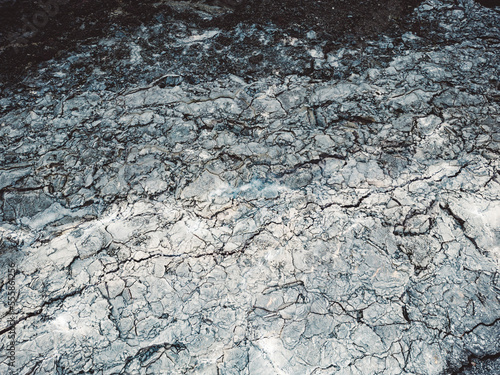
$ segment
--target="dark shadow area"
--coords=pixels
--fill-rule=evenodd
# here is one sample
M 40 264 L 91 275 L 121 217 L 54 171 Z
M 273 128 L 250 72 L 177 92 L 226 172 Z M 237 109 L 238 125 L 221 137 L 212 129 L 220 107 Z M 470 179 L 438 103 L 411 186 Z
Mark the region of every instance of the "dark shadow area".
M 149 16 L 161 10 L 155 8 L 146 2 L 134 4 L 130 1 L 125 4 L 118 0 L 99 1 L 93 0 L 46 0 L 39 3 L 25 0 L 3 2 L 0 14 L 0 37 L 1 41 L 0 50 L 0 75 L 7 79 L 14 78 L 31 66 L 54 57 L 61 51 L 72 49 L 80 43 L 88 39 L 105 35 L 111 24 L 116 23 L 131 27 L 147 22 Z M 51 8 L 46 8 L 43 4 L 50 4 Z
M 323 37 L 335 40 L 356 39 L 373 36 L 392 28 L 397 29 L 402 23 L 405 18 L 422 0 L 362 0 L 358 1 L 340 0 L 290 0 L 284 1 L 262 0 L 240 0 L 239 4 L 235 6 L 235 12 L 224 16 L 215 21 L 223 26 L 232 27 L 241 22 L 263 24 L 272 23 L 298 36 L 307 31 L 313 30 Z
M 170 21 L 180 20 L 198 27 L 216 27 L 226 30 L 230 30 L 240 23 L 270 25 L 274 24 L 293 36 L 303 36 L 309 31 L 314 30 L 320 38 L 324 38 L 336 43 L 358 40 L 384 32 L 395 32 L 402 26 L 407 15 L 422 0 L 389 0 L 385 1 L 367 0 L 354 2 L 343 0 L 291 0 L 278 2 L 270 0 L 204 0 L 191 3 L 181 11 L 173 6 L 175 2 L 169 1 L 160 2 L 146 1 L 114 0 L 103 1 L 91 0 L 44 0 L 37 2 L 22 0 L 5 0 L 0 3 L 0 75 L 3 81 L 19 81 L 26 69 L 52 58 L 62 52 L 70 50 L 89 39 L 109 35 L 111 26 L 116 25 L 123 33 L 141 25 L 146 25 L 156 22 L 160 19 Z M 201 5 L 220 10 L 208 19 L 202 13 L 189 9 L 194 5 Z

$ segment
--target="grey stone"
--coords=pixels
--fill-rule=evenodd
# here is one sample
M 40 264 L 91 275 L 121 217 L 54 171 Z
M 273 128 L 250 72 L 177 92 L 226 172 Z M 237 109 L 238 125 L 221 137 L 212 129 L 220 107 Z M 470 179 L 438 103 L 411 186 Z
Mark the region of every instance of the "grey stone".
M 0 373 L 184 374 L 481 374 L 494 373 L 498 367 L 500 320 L 499 236 L 500 218 L 499 160 L 498 45 L 492 35 L 498 32 L 498 13 L 463 0 L 458 8 L 445 1 L 435 0 L 418 6 L 410 21 L 439 25 L 443 30 L 406 30 L 401 39 L 385 36 L 325 52 L 321 34 L 293 38 L 270 26 L 202 29 L 181 20 L 134 28 L 122 36 L 98 37 L 26 75 L 27 90 L 6 88 L 0 115 L 0 268 L 6 275 L 11 258 L 16 264 L 16 365 L 10 370 L 4 356 L 0 363 Z M 248 37 L 281 56 L 287 47 L 296 49 L 287 69 L 305 55 L 311 62 L 311 73 L 262 75 L 252 81 L 246 74 L 219 74 L 216 80 L 200 79 L 193 67 L 226 40 L 240 45 Z M 122 75 L 119 90 L 105 73 L 105 58 L 97 59 L 77 88 L 71 83 L 78 63 L 90 64 L 90 50 L 98 56 L 123 42 L 127 47 L 111 63 Z M 0 347 L 6 348 L 11 323 L 6 280 L 0 283 Z M 170 74 L 149 61 L 159 61 L 175 46 L 178 60 L 193 72 Z M 206 3 L 178 4 L 183 9 L 205 9 Z

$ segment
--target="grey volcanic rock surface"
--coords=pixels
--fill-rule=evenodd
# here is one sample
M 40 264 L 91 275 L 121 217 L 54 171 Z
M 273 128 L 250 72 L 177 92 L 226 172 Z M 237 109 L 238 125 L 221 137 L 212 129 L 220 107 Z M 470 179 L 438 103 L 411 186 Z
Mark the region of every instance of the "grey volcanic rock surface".
M 35 69 L 18 85 L 4 82 L 0 102 L 0 268 L 6 276 L 9 262 L 15 262 L 16 303 L 9 311 L 6 278 L 0 282 L 0 374 L 338 374 L 427 374 L 500 374 L 500 194 L 499 13 L 470 1 L 450 2 L 424 1 L 411 15 L 411 25 L 428 24 L 428 33 L 379 36 L 359 43 L 333 46 L 310 31 L 307 37 L 293 36 L 275 26 L 239 25 L 232 31 L 158 19 L 158 24 L 93 39 Z M 16 367 L 7 366 L 8 334 L 16 328 Z M 255 51 L 245 53 L 237 48 L 258 41 Z M 231 68 L 222 70 L 221 55 Z

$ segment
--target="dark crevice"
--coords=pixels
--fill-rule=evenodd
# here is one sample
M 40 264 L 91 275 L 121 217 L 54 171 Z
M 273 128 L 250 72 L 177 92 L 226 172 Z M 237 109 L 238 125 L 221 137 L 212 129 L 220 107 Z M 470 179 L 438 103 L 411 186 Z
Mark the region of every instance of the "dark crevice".
M 461 218 L 453 212 L 447 203 L 443 204 L 440 204 L 440 208 L 453 218 L 460 228 L 463 234 L 473 245 L 478 252 L 483 255 L 487 255 L 486 251 L 481 248 L 480 248 L 475 239 L 467 234 L 466 231 L 465 225 L 466 221 L 465 220 Z
M 451 369 L 445 372 L 446 375 L 490 375 L 499 374 L 499 372 L 490 372 L 493 371 L 500 371 L 500 353 L 490 354 L 482 356 L 470 353 L 467 357 L 466 363 L 460 368 L 455 370 Z M 479 369 L 483 367 L 486 369 Z

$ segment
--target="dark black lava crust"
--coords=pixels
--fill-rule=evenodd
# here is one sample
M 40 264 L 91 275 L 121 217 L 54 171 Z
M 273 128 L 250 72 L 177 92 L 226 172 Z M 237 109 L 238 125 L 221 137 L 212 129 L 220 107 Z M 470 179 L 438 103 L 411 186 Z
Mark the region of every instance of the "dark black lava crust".
M 72 49 L 81 43 L 95 38 L 109 35 L 114 28 L 126 32 L 138 26 L 157 23 L 159 19 L 171 22 L 177 20 L 202 28 L 218 27 L 230 34 L 221 37 L 221 41 L 230 47 L 234 43 L 231 32 L 238 24 L 273 26 L 292 36 L 302 37 L 309 31 L 314 30 L 320 39 L 326 40 L 326 49 L 331 49 L 343 43 L 356 43 L 368 37 L 376 36 L 383 32 L 392 33 L 400 31 L 404 26 L 405 18 L 422 0 L 367 0 L 361 1 L 333 0 L 289 0 L 285 1 L 261 0 L 202 0 L 194 3 L 218 7 L 224 11 L 210 20 L 205 19 L 198 13 L 187 10 L 181 11 L 172 7 L 173 1 L 160 2 L 152 1 L 110 0 L 105 1 L 91 0 L 52 0 L 58 3 L 57 10 L 52 9 L 53 15 L 37 20 L 42 26 L 33 31 L 34 18 L 50 11 L 42 9 L 41 5 L 28 0 L 7 0 L 0 3 L 0 76 L 3 81 L 18 81 L 27 69 Z M 249 62 L 256 66 L 245 73 L 252 75 L 256 70 L 264 74 L 270 73 L 267 64 L 258 65 L 263 56 L 256 56 Z M 239 67 L 216 60 L 215 64 L 218 72 L 229 72 L 241 74 Z M 303 71 L 290 71 L 289 73 L 308 73 L 307 62 Z M 22 35 L 24 31 L 32 30 L 30 34 Z
M 264 24 L 272 23 L 298 35 L 312 29 L 319 33 L 320 37 L 334 39 L 332 40 L 357 39 L 373 36 L 392 28 L 393 30 L 399 26 L 404 19 L 422 0 L 362 0 L 358 1 L 340 0 L 290 0 L 284 1 L 262 0 L 224 0 L 228 2 L 234 1 L 238 5 L 234 6 L 235 12 L 215 21 L 227 27 L 232 27 L 240 22 Z

